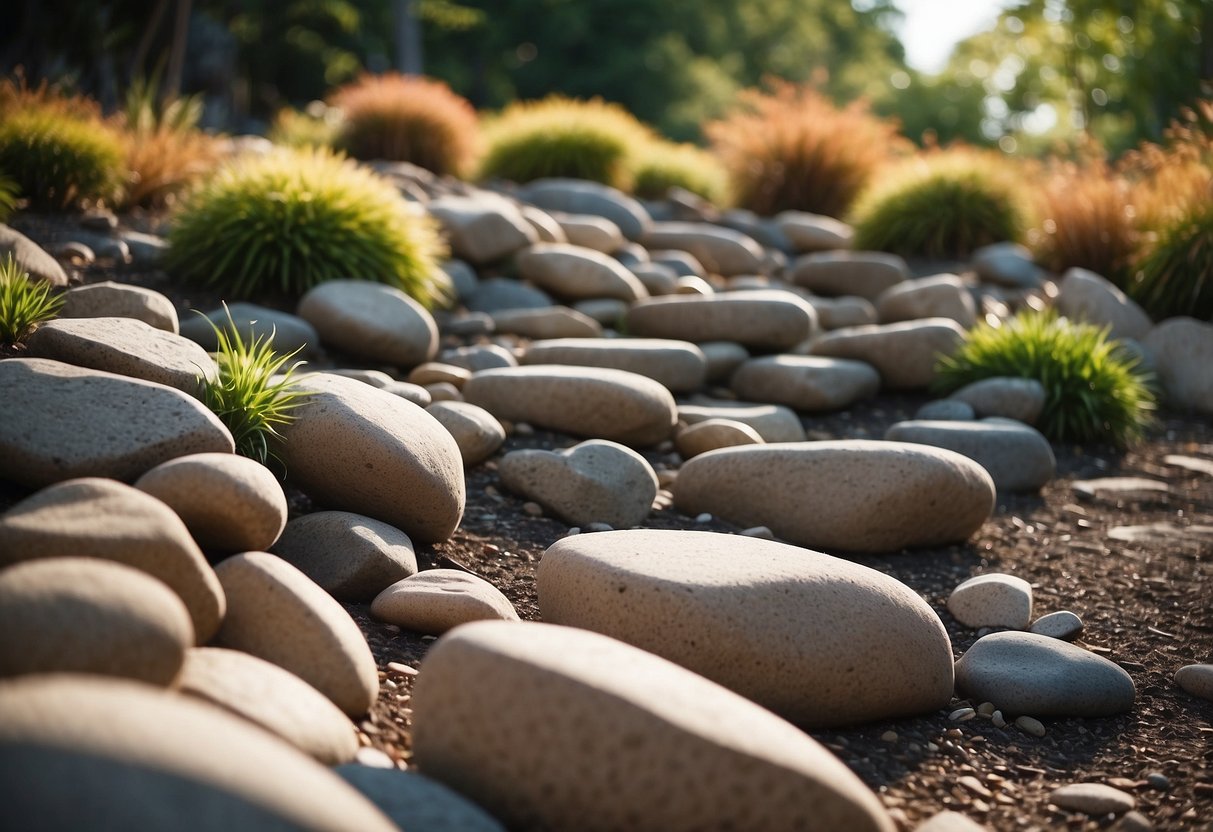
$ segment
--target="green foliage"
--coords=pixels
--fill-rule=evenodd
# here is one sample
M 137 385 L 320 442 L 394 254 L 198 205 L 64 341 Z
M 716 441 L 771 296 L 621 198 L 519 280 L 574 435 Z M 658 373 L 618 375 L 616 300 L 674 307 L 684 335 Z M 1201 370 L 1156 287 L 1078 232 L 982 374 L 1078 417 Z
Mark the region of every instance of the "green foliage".
M 1009 171 L 1002 170 L 1000 162 L 991 156 L 965 152 L 947 151 L 910 160 L 899 170 L 891 171 L 857 201 L 851 218 L 855 229 L 854 246 L 859 249 L 878 250 L 901 254 L 948 258 L 966 255 L 985 244 L 1022 239 L 1028 222 L 1024 199 Z
M 1178 315 L 1188 315 L 1205 320 L 1213 320 L 1213 203 L 1201 200 L 1193 203 L 1189 209 L 1160 228 L 1139 262 L 1135 278 L 1127 285 L 1128 292 L 1155 320 Z
M 158 130 L 189 131 L 197 128 L 203 113 L 203 100 L 201 95 L 175 96 L 162 100 L 160 96 L 160 72 L 156 71 L 150 77 L 140 76 L 133 79 L 127 89 L 123 103 L 123 118 L 126 129 L 137 132 L 154 132 Z
M 243 298 L 266 293 L 300 294 L 323 281 L 352 277 L 392 284 L 428 306 L 446 299 L 449 282 L 437 263 L 444 249 L 433 221 L 405 201 L 387 181 L 324 148 L 308 151 L 283 149 L 267 156 L 240 159 L 219 171 L 186 196 L 168 235 L 167 270 L 182 277 Z
M 0 173 L 14 179 L 31 210 L 50 211 L 72 210 L 87 202 L 112 199 L 117 196 L 123 174 L 123 149 L 119 138 L 100 122 L 76 117 L 52 107 L 28 107 L 4 113 L 0 120 Z
M 291 411 L 302 403 L 302 394 L 294 388 L 292 375 L 298 363 L 281 370 L 297 351 L 281 356 L 272 350 L 272 337 L 254 336 L 246 343 L 228 313 L 228 326 L 221 327 L 210 321 L 219 342 L 216 355 L 217 373 L 215 379 L 200 378 L 203 402 L 227 427 L 235 440 L 236 452 L 264 464 L 276 458 L 271 444 L 281 438 L 278 429 L 293 422 Z
M 53 293 L 50 284 L 30 279 L 27 272 L 21 269 L 10 252 L 0 264 L 0 344 L 11 345 L 23 341 L 39 323 L 52 319 L 57 315 L 63 303 L 62 296 Z
M 595 98 L 586 102 L 550 95 L 541 101 L 514 103 L 485 125 L 487 152 L 480 165 L 480 178 L 495 177 L 522 183 L 545 177 L 566 177 L 590 180 L 626 189 L 631 186 L 630 153 L 653 140 L 652 132 L 621 107 Z
M 287 107 L 280 110 L 275 117 L 267 137 L 275 144 L 293 148 L 310 148 L 335 147 L 341 128 L 339 114 L 336 110 L 324 106 L 322 102 L 314 102 L 320 103 L 320 107 L 314 108 L 310 106 L 304 112 Z
M 712 155 L 692 145 L 658 141 L 649 143 L 637 151 L 633 164 L 633 192 L 642 199 L 663 199 L 670 188 L 679 187 L 696 194 L 719 206 L 727 202 L 727 176 L 719 161 Z
M 477 152 L 479 143 L 479 125 L 476 113 L 468 101 L 452 92 L 445 83 L 424 78 L 387 73 L 382 75 L 367 75 L 335 92 L 331 100 L 343 115 L 338 143 L 356 159 L 381 159 L 410 162 L 440 175 L 459 174 L 469 166 Z
M 7 176 L 0 174 L 0 222 L 5 222 L 16 210 L 19 194 L 19 190 L 17 184 L 14 180 Z
M 1139 438 L 1151 422 L 1156 400 L 1135 357 L 1130 356 L 1117 341 L 1107 339 L 1107 330 L 1089 324 L 1073 323 L 1050 312 L 1024 312 L 997 328 L 984 323 L 970 331 L 958 352 L 941 360 L 937 367 L 937 388 L 946 393 L 976 381 L 1004 376 L 1034 379 L 1042 384 L 1047 394 L 1038 427 L 1050 440 L 1083 442 L 1104 440 L 1123 446 Z

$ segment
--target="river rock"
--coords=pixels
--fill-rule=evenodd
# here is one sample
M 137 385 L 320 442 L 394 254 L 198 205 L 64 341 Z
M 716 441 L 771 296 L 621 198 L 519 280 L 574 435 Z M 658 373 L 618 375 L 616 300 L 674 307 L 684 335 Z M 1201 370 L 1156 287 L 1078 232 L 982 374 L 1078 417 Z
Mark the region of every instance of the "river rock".
M 606 218 L 616 225 L 628 240 L 639 240 L 652 223 L 647 212 L 639 202 L 615 188 L 598 183 L 576 179 L 560 178 L 541 178 L 528 183 L 518 191 L 519 198 L 548 211 L 595 215 Z
M 953 320 L 946 318 L 928 318 L 909 322 L 845 328 L 825 333 L 811 344 L 810 354 L 860 360 L 871 364 L 880 373 L 884 386 L 893 390 L 923 389 L 935 379 L 935 368 L 940 358 L 953 353 L 963 341 L 965 330 Z
M 439 401 L 425 408 L 439 423 L 451 433 L 459 448 L 465 467 L 474 467 L 488 458 L 500 448 L 506 439 L 505 429 L 497 418 L 483 408 L 463 401 Z
M 1031 251 L 1021 244 L 1012 242 L 1001 242 L 985 246 L 972 253 L 971 266 L 981 280 L 1001 286 L 1023 289 L 1033 289 L 1041 286 L 1044 274 L 1042 269 L 1034 263 Z
M 867 567 L 779 542 L 709 532 L 640 530 L 565 537 L 550 547 L 541 560 L 537 587 L 542 620 L 599 632 L 663 657 L 730 688 L 799 725 L 838 725 L 908 716 L 945 707 L 952 696 L 951 646 L 940 618 L 914 591 L 891 577 Z
M 498 469 L 503 485 L 535 502 L 573 526 L 585 526 L 596 522 L 618 527 L 629 527 L 641 523 L 648 515 L 658 490 L 657 476 L 645 458 L 629 448 L 614 442 L 594 439 L 557 452 L 536 449 L 517 450 L 506 454 L 499 463 Z
M 557 339 L 532 342 L 522 357 L 522 364 L 553 364 L 613 368 L 646 376 L 657 381 L 675 394 L 695 391 L 704 384 L 707 371 L 707 360 L 700 348 L 690 342 L 656 338 L 613 338 L 609 339 Z
M 87 557 L 115 561 L 138 569 L 162 581 L 180 597 L 188 609 L 198 643 L 205 643 L 217 630 L 224 615 L 225 601 L 219 581 L 179 517 L 165 504 L 143 492 L 116 481 L 92 478 L 63 482 L 47 488 L 10 507 L 0 518 L 0 566 L 35 559 L 66 557 Z
M 276 477 L 266 468 L 253 460 L 233 454 L 208 453 L 191 455 L 168 461 L 150 470 L 136 481 L 135 487 L 157 498 L 174 510 L 203 549 L 226 553 L 268 549 L 278 537 L 286 523 L 288 507 L 284 492 Z
M 340 604 L 298 569 L 277 556 L 253 551 L 226 559 L 215 568 L 228 599 L 228 612 L 214 645 L 247 652 L 286 669 L 316 688 L 349 716 L 365 714 L 378 695 L 377 665 L 358 626 Z
M 754 429 L 745 423 L 729 419 L 713 418 L 683 427 L 675 434 L 675 447 L 684 460 L 712 450 L 728 447 L 753 444 L 763 444 L 764 440 Z
M 335 280 L 322 283 L 309 290 L 299 301 L 297 314 L 314 327 L 324 343 L 360 358 L 401 367 L 412 367 L 434 358 L 438 347 L 438 330 L 434 319 L 422 305 L 397 288 L 365 280 Z
M 140 320 L 157 329 L 176 334 L 180 332 L 178 313 L 171 300 L 159 292 L 144 287 L 122 284 L 112 281 L 101 282 L 72 288 L 63 295 L 64 303 L 57 318 L 125 317 Z
M 914 420 L 931 421 L 972 421 L 976 419 L 976 415 L 972 406 L 965 402 L 949 398 L 930 401 L 918 408 L 914 415 Z
M 988 573 L 967 579 L 957 586 L 950 595 L 947 602 L 948 610 L 961 624 L 974 629 L 989 627 L 1026 630 L 1031 620 L 1033 603 L 1032 587 L 1027 581 L 1015 576 L 999 573 Z
M 271 551 L 297 568 L 337 600 L 352 603 L 366 603 L 386 587 L 417 572 L 418 567 L 412 541 L 403 531 L 369 517 L 342 511 L 321 511 L 301 516 L 290 521 Z
M 796 252 L 809 252 L 850 249 L 855 231 L 850 225 L 832 217 L 806 212 L 789 210 L 781 212 L 774 217 L 774 223 Z
M 217 373 L 215 362 L 200 346 L 187 339 L 132 318 L 116 317 L 54 319 L 41 325 L 26 341 L 30 356 L 153 382 L 175 388 L 194 396 L 201 396 L 202 379 L 215 380 Z
M 57 287 L 64 287 L 68 285 L 68 278 L 61 265 L 48 253 L 27 237 L 16 230 L 0 222 L 0 260 L 11 253 L 17 266 L 29 274 L 31 279 L 45 282 Z
M 698 342 L 709 341 L 729 341 L 760 350 L 779 351 L 789 349 L 810 337 L 817 325 L 815 311 L 809 303 L 793 293 L 780 290 L 757 290 L 706 296 L 681 295 L 647 299 L 632 306 L 627 317 L 628 332 L 633 335 Z
M 724 419 L 740 422 L 749 426 L 767 443 L 792 442 L 803 442 L 806 438 L 804 427 L 794 411 L 782 405 L 758 405 L 726 400 L 716 400 L 696 397 L 691 403 L 678 405 L 678 419 L 691 425 L 711 419 Z
M 11 829 L 35 829 L 57 832 L 82 829 L 152 829 L 169 827 L 182 832 L 242 832 L 246 830 L 287 830 L 388 832 L 397 829 L 374 806 L 321 765 L 278 738 L 213 705 L 132 682 L 80 676 L 42 676 L 0 685 L 0 768 L 7 773 L 0 785 L 0 826 Z
M 480 282 L 473 293 L 465 299 L 466 306 L 473 312 L 483 312 L 492 315 L 504 310 L 521 309 L 545 309 L 554 303 L 553 299 L 545 292 L 529 284 L 502 277 L 489 277 Z
M 415 760 L 420 770 L 470 797 L 512 828 L 661 831 L 712 829 L 781 830 L 814 826 L 858 832 L 892 832 L 894 825 L 877 799 L 851 772 L 814 740 L 753 703 L 670 662 L 596 633 L 539 623 L 476 622 L 456 629 L 439 640 L 426 655 L 413 694 Z
M 679 278 L 675 272 L 667 266 L 658 263 L 644 262 L 633 266 L 629 269 L 645 288 L 648 295 L 653 296 L 673 295 L 679 292 Z
M 658 382 L 637 374 L 615 369 L 550 365 L 525 366 L 476 372 L 465 385 L 463 392 L 467 402 L 483 407 L 499 419 L 527 424 L 577 436 L 606 439 L 638 447 L 657 444 L 671 435 L 676 421 L 675 404 L 671 393 Z
M 1141 341 L 1149 334 L 1153 324 L 1148 314 L 1135 302 L 1116 286 L 1099 274 L 1083 268 L 1069 268 L 1058 285 L 1058 293 L 1054 304 L 1059 313 L 1072 320 L 1090 323 L 1100 327 L 1110 327 L 1109 337 L 1117 339 L 1128 338 Z
M 1043 385 L 1037 379 L 1005 377 L 992 377 L 967 384 L 954 392 L 949 398 L 969 404 L 977 417 L 1002 417 L 1016 420 L 1032 426 L 1036 423 L 1045 406 L 1046 392 Z
M 630 302 L 649 295 L 640 280 L 615 259 L 599 251 L 571 244 L 553 243 L 538 243 L 518 253 L 516 260 L 520 275 L 559 298 L 571 300 L 590 298 L 614 298 Z
M 605 298 L 606 299 L 589 299 L 576 302 L 572 308 L 582 314 L 593 319 L 606 328 L 617 328 L 625 317 L 629 304 L 621 300 Z
M 444 196 L 427 203 L 427 210 L 442 226 L 454 257 L 479 265 L 504 259 L 522 248 L 538 241 L 538 234 L 522 215 L 516 204 L 505 198 L 482 191 L 475 196 Z
M 778 537 L 804 547 L 853 552 L 894 552 L 904 548 L 962 542 L 979 529 L 994 508 L 995 489 L 988 473 L 973 460 L 951 451 L 914 444 L 865 440 L 839 440 L 807 443 L 784 443 L 728 448 L 706 453 L 684 463 L 674 487 L 675 506 L 692 516 L 707 512 L 745 527 L 765 525 Z
M 368 515 L 404 530 L 413 540 L 427 543 L 447 539 L 460 522 L 465 504 L 463 461 L 457 444 L 449 432 L 425 410 L 397 396 L 355 381 L 327 374 L 317 374 L 300 379 L 296 387 L 307 395 L 304 403 L 293 411 L 294 421 L 283 428 L 282 459 L 292 481 L 325 507 Z
M 826 330 L 831 330 L 857 326 L 876 324 L 878 320 L 878 315 L 875 307 L 871 301 L 857 296 L 843 296 L 834 298 L 814 297 L 810 300 L 818 314 L 818 318 L 822 328 Z
M 761 246 L 749 236 L 734 230 L 700 222 L 654 222 L 640 241 L 647 249 L 675 249 L 689 252 L 708 272 L 726 276 L 761 273 L 764 269 L 764 252 Z
M 922 421 L 914 420 L 896 423 L 886 431 L 885 440 L 923 444 L 955 451 L 975 461 L 988 471 L 998 489 L 1010 492 L 1038 491 L 1054 477 L 1056 461 L 1049 441 L 1035 429 L 1017 422 L 996 422 Z
M 1068 610 L 1060 610 L 1040 617 L 1029 627 L 1032 633 L 1066 641 L 1073 641 L 1082 633 L 1084 626 L 1082 619 L 1076 614 Z
M 740 366 L 731 377 L 730 386 L 741 399 L 785 405 L 801 412 L 820 412 L 844 408 L 859 400 L 874 396 L 880 387 L 880 376 L 871 365 L 858 361 L 810 356 L 781 355 L 752 358 Z
M 1112 662 L 1079 647 L 1060 640 L 1025 632 L 999 632 L 980 638 L 956 663 L 956 682 L 958 690 L 975 701 L 992 701 L 1005 714 L 1028 714 L 1038 717 L 1094 717 L 1115 715 L 1131 709 L 1135 698 L 1135 686 L 1129 674 Z
M 518 367 L 518 361 L 512 352 L 496 344 L 477 344 L 446 350 L 439 356 L 442 362 L 466 369 L 473 373 L 478 371 L 505 367 Z
M 622 246 L 625 240 L 618 226 L 605 218 L 593 215 L 558 212 L 552 212 L 551 216 L 555 219 L 569 243 L 575 246 L 596 251 L 608 255 Z
M 1108 785 L 1099 783 L 1075 783 L 1056 788 L 1049 794 L 1049 802 L 1063 809 L 1080 812 L 1093 816 L 1101 816 L 1111 814 L 1119 814 L 1133 809 L 1136 804 L 1135 797 L 1125 792 Z
M 880 252 L 839 250 L 818 252 L 804 255 L 796 259 L 791 266 L 791 281 L 815 293 L 830 296 L 857 296 L 874 302 L 883 292 L 909 278 L 910 272 L 904 259 L 897 255 Z
M 425 832 L 505 832 L 505 827 L 478 806 L 446 786 L 415 771 L 376 768 L 366 765 L 350 764 L 337 767 L 334 771 L 365 796 L 403 829 L 425 830 Z
M 235 302 L 202 315 L 190 315 L 181 324 L 181 334 L 200 345 L 209 352 L 217 351 L 218 343 L 215 328 L 236 333 L 247 343 L 257 339 L 271 344 L 275 351 L 281 354 L 298 352 L 298 356 L 313 355 L 320 351 L 320 336 L 311 324 L 295 315 L 245 302 Z
M 489 582 L 475 575 L 455 569 L 428 569 L 394 583 L 378 593 L 371 603 L 371 612 L 378 619 L 419 633 L 439 635 L 463 623 L 482 620 L 518 621 L 518 615 L 510 601 Z
M 500 310 L 492 314 L 496 331 L 534 339 L 577 338 L 599 338 L 602 334 L 602 326 L 595 320 L 570 308 L 562 306 L 552 306 L 540 309 L 512 309 Z
M 1191 664 L 1180 668 L 1175 674 L 1174 680 L 1182 689 L 1191 694 L 1207 700 L 1213 701 L 1213 664 Z
M 358 748 L 357 733 L 353 724 L 329 699 L 295 675 L 269 662 L 246 653 L 222 648 L 202 647 L 188 651 L 178 685 L 182 693 L 219 706 L 280 737 L 323 764 L 336 765 L 352 761 Z
M 161 462 L 191 453 L 235 451 L 230 431 L 200 401 L 178 390 L 161 384 L 39 358 L 16 358 L 0 361 L 0 400 L 14 409 L 0 423 L 0 477 L 33 488 L 83 476 L 99 476 L 131 481 Z
M 888 323 L 934 317 L 950 318 L 968 330 L 977 322 L 976 304 L 968 288 L 959 277 L 948 273 L 935 276 L 907 281 L 895 285 L 880 294 L 875 301 L 880 323 Z
M 1213 373 L 1208 372 L 1213 363 L 1213 323 L 1203 322 L 1190 317 L 1182 316 L 1168 319 L 1155 326 L 1145 338 L 1143 344 L 1153 358 L 1158 378 L 1167 399 L 1176 408 L 1213 415 Z
M 86 557 L 55 557 L 18 563 L 0 571 L 0 652 L 0 677 L 45 673 L 86 673 L 127 678 L 161 686 L 171 685 L 181 669 L 185 653 L 195 638 L 190 618 L 181 600 L 163 583 L 138 570 L 124 564 Z
M 556 243 L 568 243 L 568 237 L 558 221 L 549 213 L 535 206 L 523 204 L 518 206 L 522 215 L 535 231 L 537 235 L 539 243 L 551 242 Z
M 936 814 L 920 825 L 916 827 L 915 832 L 989 832 L 988 828 L 975 822 L 959 812 L 949 811 L 944 811 Z

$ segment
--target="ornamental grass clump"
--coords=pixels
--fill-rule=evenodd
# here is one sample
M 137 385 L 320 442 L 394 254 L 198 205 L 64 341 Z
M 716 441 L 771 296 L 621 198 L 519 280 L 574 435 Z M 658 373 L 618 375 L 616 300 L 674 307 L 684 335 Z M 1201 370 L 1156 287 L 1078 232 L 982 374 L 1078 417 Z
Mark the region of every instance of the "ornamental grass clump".
M 1213 199 L 1193 203 L 1188 209 L 1159 228 L 1137 264 L 1137 270 L 1128 285 L 1129 294 L 1155 319 L 1186 315 L 1213 322 Z
M 485 122 L 484 132 L 487 149 L 479 167 L 480 179 L 497 178 L 523 183 L 546 177 L 563 177 L 589 180 L 627 190 L 631 188 L 633 176 L 630 163 L 633 154 L 654 139 L 653 132 L 620 106 L 597 99 L 577 100 L 554 95 L 539 101 L 513 103 L 498 115 Z
M 185 279 L 216 288 L 232 297 L 247 298 L 270 294 L 300 295 L 317 284 L 334 279 L 364 279 L 393 285 L 429 307 L 447 300 L 450 282 L 437 264 L 444 250 L 435 222 L 405 200 L 389 182 L 327 149 L 297 150 L 281 149 L 266 156 L 241 158 L 222 168 L 185 196 L 168 234 L 167 270 Z
M 1028 214 L 1025 198 L 1012 172 L 992 154 L 964 151 L 945 150 L 910 159 L 893 169 L 858 199 L 850 219 L 855 229 L 854 246 L 858 249 L 886 251 L 902 255 L 941 258 L 964 257 L 986 244 L 1021 240 L 1026 233 Z
M 247 342 L 241 336 L 229 313 L 226 327 L 211 323 L 218 341 L 216 357 L 217 372 L 213 380 L 199 375 L 203 402 L 232 433 L 237 453 L 265 464 L 277 459 L 273 444 L 282 438 L 278 430 L 294 421 L 291 411 L 302 404 L 303 394 L 294 388 L 293 372 L 300 362 L 283 369 L 299 350 L 283 355 L 275 353 L 272 347 L 272 336 L 251 336 Z
M 479 149 L 479 124 L 477 115 L 471 104 L 440 81 L 388 72 L 382 75 L 365 75 L 356 81 L 337 90 L 331 97 L 331 104 L 342 113 L 336 144 L 355 158 L 365 160 L 377 159 L 410 162 L 440 175 L 460 175 L 469 169 Z
M 705 133 L 728 173 L 734 202 L 766 217 L 787 210 L 800 210 L 841 218 L 880 166 L 907 145 L 898 135 L 896 124 L 873 115 L 865 102 L 856 102 L 840 109 L 825 95 L 809 87 L 799 87 L 783 82 L 774 82 L 769 93 L 754 89 L 741 93 L 736 109 L 722 119 L 705 125 Z
M 959 350 L 938 363 L 936 388 L 945 394 L 975 381 L 1004 376 L 1035 379 L 1043 385 L 1047 398 L 1037 426 L 1050 440 L 1061 442 L 1106 441 L 1122 447 L 1140 438 L 1152 419 L 1156 399 L 1149 385 L 1149 376 L 1119 342 L 1108 338 L 1108 329 L 1070 321 L 1051 312 L 1025 311 L 998 327 L 983 323 L 969 332 Z
M 64 302 L 62 296 L 53 292 L 52 287 L 47 282 L 31 280 L 28 274 L 9 253 L 0 263 L 0 346 L 11 347 L 24 341 L 40 323 L 53 319 L 58 313 Z
M 727 204 L 728 179 L 725 171 L 715 156 L 693 145 L 653 140 L 638 150 L 632 163 L 633 193 L 643 199 L 664 199 L 671 188 L 677 187 L 692 192 L 718 206 Z

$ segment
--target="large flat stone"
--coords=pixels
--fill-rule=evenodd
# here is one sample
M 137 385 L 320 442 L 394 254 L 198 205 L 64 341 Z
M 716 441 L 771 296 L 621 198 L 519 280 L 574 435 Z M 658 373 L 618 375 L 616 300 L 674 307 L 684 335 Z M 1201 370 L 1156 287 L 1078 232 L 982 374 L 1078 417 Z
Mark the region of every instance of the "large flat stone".
M 570 338 L 536 341 L 529 345 L 521 360 L 524 365 L 539 364 L 556 364 L 611 368 L 644 375 L 657 381 L 674 393 L 684 393 L 699 389 L 705 381 L 707 370 L 707 360 L 700 348 L 690 342 L 659 338 L 621 338 L 601 339 Z
M 652 224 L 650 216 L 639 202 L 615 188 L 598 183 L 575 179 L 561 178 L 541 178 L 528 183 L 520 189 L 518 195 L 520 199 L 546 210 L 601 216 L 613 222 L 628 240 L 639 240 Z
M 763 271 L 765 261 L 763 248 L 751 237 L 735 230 L 700 222 L 658 222 L 651 225 L 640 241 L 648 249 L 674 249 L 689 252 L 710 272 L 724 276 L 755 274 Z
M 988 471 L 998 489 L 1013 492 L 1038 491 L 1052 479 L 1055 473 L 1056 461 L 1050 444 L 1044 436 L 1029 426 L 1015 422 L 975 422 L 913 420 L 895 423 L 886 431 L 885 440 L 923 444 L 955 451 L 975 461 Z
M 518 253 L 516 260 L 520 275 L 557 297 L 568 300 L 579 300 L 589 298 L 614 298 L 630 302 L 649 296 L 648 292 L 638 278 L 615 259 L 599 251 L 566 243 L 538 243 Z
M 729 341 L 760 350 L 777 351 L 788 350 L 809 338 L 817 326 L 816 312 L 811 304 L 791 292 L 779 290 L 752 290 L 706 296 L 685 295 L 651 298 L 636 304 L 628 311 L 627 324 L 629 333 L 637 336 L 680 340 L 694 342 Z
M 881 325 L 861 326 L 839 329 L 826 333 L 812 343 L 809 354 L 861 360 L 871 364 L 880 373 L 884 387 L 893 390 L 924 389 L 935 379 L 935 368 L 940 358 L 952 354 L 960 345 L 966 331 L 951 318 L 928 318 L 912 321 Z
M 859 400 L 874 396 L 880 388 L 880 376 L 871 365 L 859 361 L 811 356 L 779 355 L 748 359 L 731 376 L 730 385 L 740 398 L 752 401 L 785 405 L 799 411 L 817 412 L 841 409 Z

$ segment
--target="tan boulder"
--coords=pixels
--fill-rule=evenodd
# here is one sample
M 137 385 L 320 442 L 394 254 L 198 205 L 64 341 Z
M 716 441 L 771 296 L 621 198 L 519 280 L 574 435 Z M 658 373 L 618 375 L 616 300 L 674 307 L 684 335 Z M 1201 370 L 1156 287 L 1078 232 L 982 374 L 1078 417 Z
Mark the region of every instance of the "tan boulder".
M 969 289 L 957 275 L 942 274 L 935 276 L 905 281 L 892 286 L 877 297 L 875 303 L 880 323 L 887 323 L 936 317 L 950 318 L 966 329 L 973 327 L 977 321 L 976 304 Z
M 851 247 L 855 229 L 846 223 L 829 216 L 800 211 L 788 210 L 778 214 L 773 218 L 776 225 L 797 252 L 809 252 L 847 249 Z
M 615 298 L 630 302 L 649 295 L 640 280 L 615 259 L 598 250 L 570 244 L 554 243 L 539 243 L 520 252 L 516 259 L 520 275 L 557 297 L 572 300 L 588 298 Z
M 778 355 L 750 359 L 740 366 L 731 377 L 730 387 L 743 400 L 785 405 L 799 411 L 816 412 L 841 409 L 859 400 L 874 396 L 880 388 L 880 376 L 872 366 L 861 361 L 810 356 Z
M 522 358 L 523 365 L 553 364 L 613 368 L 647 376 L 657 381 L 674 393 L 694 391 L 702 386 L 706 377 L 707 361 L 702 351 L 690 342 L 656 338 L 612 338 L 608 339 L 557 339 L 536 341 L 528 346 Z
M 355 356 L 395 366 L 412 367 L 432 359 L 438 350 L 438 328 L 433 318 L 423 306 L 398 288 L 366 280 L 331 280 L 313 287 L 300 299 L 297 314 L 314 327 L 323 343 Z
M 438 401 L 427 407 L 427 412 L 449 431 L 457 443 L 465 466 L 474 467 L 498 451 L 506 439 L 505 430 L 498 419 L 482 407 L 462 401 Z
M 614 223 L 629 240 L 638 240 L 651 224 L 651 219 L 644 208 L 638 201 L 615 188 L 595 182 L 568 178 L 541 178 L 526 184 L 518 192 L 519 198 L 545 210 L 579 214 L 588 214 L 603 217 Z
M 559 225 L 569 243 L 576 246 L 608 254 L 617 250 L 624 244 L 625 238 L 617 225 L 604 217 L 587 214 L 577 214 L 552 211 L 551 215 Z
M 690 403 L 679 405 L 677 413 L 679 420 L 691 425 L 712 419 L 723 419 L 740 422 L 752 428 L 767 443 L 789 442 L 801 442 L 807 438 L 799 417 L 787 406 L 768 404 L 752 404 L 734 401 L 697 398 Z
M 640 241 L 649 250 L 673 249 L 687 252 L 700 262 L 708 272 L 726 276 L 760 273 L 764 271 L 764 250 L 754 239 L 738 231 L 702 222 L 656 222 L 651 225 Z
M 635 336 L 673 339 L 693 342 L 714 341 L 729 341 L 760 350 L 786 350 L 809 338 L 817 327 L 816 312 L 808 302 L 793 293 L 780 290 L 755 290 L 711 295 L 681 295 L 653 298 L 639 302 L 630 309 L 627 318 L 628 332 Z
M 1167 400 L 1176 408 L 1213 415 L 1213 374 L 1208 370 L 1213 364 L 1213 324 L 1184 316 L 1166 319 L 1154 327 L 1143 343 L 1153 360 L 1157 376 Z
M 711 418 L 703 421 L 688 425 L 677 432 L 674 439 L 676 448 L 683 459 L 688 459 L 711 450 L 728 447 L 753 444 L 763 444 L 764 440 L 753 427 L 739 421 L 721 418 Z
M 865 361 L 875 367 L 880 374 L 884 387 L 893 390 L 925 389 L 934 379 L 936 365 L 941 357 L 952 354 L 962 343 L 966 330 L 950 318 L 927 318 L 908 322 L 846 328 L 827 332 L 812 343 L 809 354 Z
M 889 288 L 909 278 L 910 272 L 904 259 L 897 255 L 881 252 L 836 250 L 811 253 L 797 258 L 790 266 L 790 275 L 792 282 L 815 293 L 830 296 L 856 296 L 872 301 Z
M 538 241 L 538 234 L 521 213 L 516 204 L 506 198 L 484 192 L 471 196 L 444 196 L 427 203 L 427 210 L 441 224 L 454 256 L 476 265 L 480 265 L 505 258 L 524 247 Z
M 599 338 L 602 334 L 602 327 L 596 320 L 563 305 L 535 309 L 505 309 L 493 312 L 492 317 L 496 331 L 534 339 L 573 338 Z
M 51 255 L 30 239 L 15 229 L 0 223 L 0 259 L 10 254 L 18 267 L 29 274 L 32 279 L 45 282 L 56 287 L 68 286 L 68 278 L 62 267 Z
M 508 598 L 489 582 L 475 575 L 455 569 L 428 569 L 403 579 L 383 589 L 371 602 L 371 612 L 378 619 L 419 633 L 439 635 L 463 623 L 482 620 L 518 621 L 518 615 Z
M 1118 287 L 1097 273 L 1081 268 L 1069 268 L 1059 283 L 1055 306 L 1059 313 L 1074 321 L 1086 322 L 1101 327 L 1110 327 L 1109 337 L 1117 339 L 1129 338 L 1140 341 L 1148 335 L 1153 326 L 1150 316 Z
M 114 281 L 104 281 L 72 288 L 63 295 L 64 303 L 58 318 L 124 317 L 139 320 L 158 329 L 175 334 L 180 334 L 180 325 L 177 311 L 171 300 L 161 293 L 144 287 L 118 283 Z

